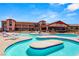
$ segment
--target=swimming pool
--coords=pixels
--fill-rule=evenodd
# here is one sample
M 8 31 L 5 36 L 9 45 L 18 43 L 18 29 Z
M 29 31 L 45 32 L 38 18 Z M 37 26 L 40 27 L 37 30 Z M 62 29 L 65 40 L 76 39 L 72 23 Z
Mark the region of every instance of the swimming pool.
M 62 33 L 58 33 L 56 34 L 52 34 L 58 36 L 69 37 L 78 37 L 78 35 L 76 34 L 66 34 L 68 33 L 62 34 L 64 33 L 60 34 Z
M 28 56 L 27 50 L 29 49 L 29 44 L 36 41 L 40 41 L 36 39 L 36 36 L 33 35 L 27 35 L 30 36 L 34 38 L 31 40 L 28 41 L 26 40 L 26 41 L 19 42 L 10 46 L 5 50 L 5 54 L 6 56 Z M 63 40 L 64 43 L 64 48 L 61 49 L 54 52 L 52 52 L 46 56 L 76 56 L 76 55 L 79 55 L 79 43 L 76 42 L 73 42 L 68 40 Z M 55 38 L 54 39 L 50 39 L 50 40 L 59 40 L 59 39 L 55 39 Z M 74 36 L 74 37 L 76 37 Z M 66 34 L 67 35 L 67 34 Z M 70 35 L 70 34 L 69 35 Z M 71 34 L 72 35 L 72 34 Z M 71 36 L 72 37 L 72 36 Z

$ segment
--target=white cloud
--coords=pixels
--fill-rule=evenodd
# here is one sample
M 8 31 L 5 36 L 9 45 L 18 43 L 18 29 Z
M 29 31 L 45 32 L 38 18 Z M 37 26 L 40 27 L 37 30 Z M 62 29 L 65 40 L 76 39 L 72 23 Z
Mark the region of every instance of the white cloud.
M 50 6 L 57 5 L 63 5 L 67 3 L 49 3 Z
M 50 12 L 50 11 L 44 14 L 41 14 L 38 18 L 42 19 L 49 18 L 55 18 L 57 15 L 58 14 L 54 12 Z
M 68 3 L 58 3 L 62 5 L 66 4 Z
M 68 13 L 67 16 L 70 16 L 68 17 L 73 16 L 78 15 L 75 13 Z
M 60 20 L 59 15 L 57 12 L 48 11 L 47 13 L 43 14 L 42 14 L 38 17 L 39 21 L 41 19 L 42 20 L 46 20 L 47 22 L 51 22 Z
M 72 4 L 70 4 L 67 8 L 67 10 L 71 11 L 75 11 L 75 10 L 79 9 L 79 3 L 75 3 L 77 4 L 74 3 Z

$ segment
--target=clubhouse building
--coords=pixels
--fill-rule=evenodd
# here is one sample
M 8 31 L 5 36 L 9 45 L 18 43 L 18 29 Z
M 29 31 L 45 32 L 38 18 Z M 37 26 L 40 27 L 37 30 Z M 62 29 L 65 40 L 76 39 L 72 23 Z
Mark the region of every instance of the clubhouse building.
M 13 19 L 6 19 L 5 21 L 1 21 L 2 25 L 2 29 L 1 27 L 2 31 L 12 32 L 15 31 L 35 31 L 48 32 L 54 32 L 52 31 L 59 32 L 63 32 L 74 31 L 78 31 L 79 29 L 79 24 L 67 24 L 62 21 L 59 21 L 51 23 L 47 23 L 46 21 L 42 20 L 38 22 L 18 22 Z

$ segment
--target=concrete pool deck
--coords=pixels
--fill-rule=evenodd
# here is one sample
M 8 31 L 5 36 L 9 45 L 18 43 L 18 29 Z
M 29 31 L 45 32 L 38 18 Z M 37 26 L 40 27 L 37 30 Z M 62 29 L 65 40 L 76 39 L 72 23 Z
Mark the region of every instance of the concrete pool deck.
M 4 52 L 7 47 L 17 42 L 25 40 L 29 40 L 33 38 L 25 36 L 24 37 L 20 37 L 14 40 L 8 39 L 6 41 L 4 37 L 0 35 L 0 56 L 4 56 Z
M 54 36 L 38 36 L 37 39 L 44 38 L 50 38 L 48 39 L 57 38 L 66 39 L 71 40 L 77 42 L 79 42 L 79 37 L 66 37 L 58 36 L 52 35 Z

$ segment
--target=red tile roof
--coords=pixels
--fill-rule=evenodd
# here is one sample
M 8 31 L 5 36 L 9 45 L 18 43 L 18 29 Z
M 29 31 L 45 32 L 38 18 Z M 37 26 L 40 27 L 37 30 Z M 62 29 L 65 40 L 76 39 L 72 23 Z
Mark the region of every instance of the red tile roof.
M 54 23 L 59 24 L 64 24 L 69 25 L 67 24 L 62 21 L 57 21 L 50 24 L 56 24 Z
M 70 26 L 62 21 L 58 21 L 56 22 L 51 23 L 47 26 L 50 26 L 56 24 L 61 24 L 62 25 L 63 24 L 68 26 Z

